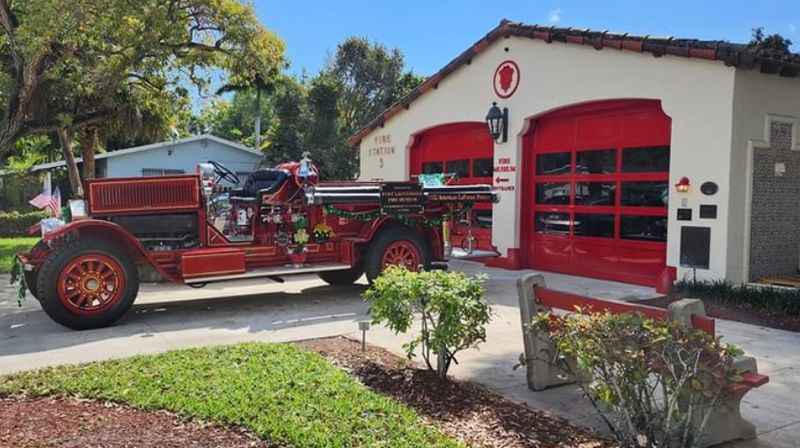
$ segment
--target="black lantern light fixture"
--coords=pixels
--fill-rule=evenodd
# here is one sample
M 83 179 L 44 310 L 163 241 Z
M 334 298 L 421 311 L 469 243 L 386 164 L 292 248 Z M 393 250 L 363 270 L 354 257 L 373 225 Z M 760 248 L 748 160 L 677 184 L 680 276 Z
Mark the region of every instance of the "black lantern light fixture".
M 501 110 L 494 101 L 486 116 L 486 122 L 490 133 L 494 141 L 501 143 L 507 142 L 508 130 L 508 109 L 504 108 Z

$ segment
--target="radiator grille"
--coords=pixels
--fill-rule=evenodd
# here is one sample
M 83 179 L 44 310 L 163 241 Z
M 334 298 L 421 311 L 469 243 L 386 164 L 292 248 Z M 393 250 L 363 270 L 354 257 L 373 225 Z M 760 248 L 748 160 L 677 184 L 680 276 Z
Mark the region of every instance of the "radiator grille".
M 200 202 L 198 180 L 196 176 L 181 176 L 179 177 L 166 177 L 142 179 L 101 179 L 90 181 L 89 186 L 89 200 L 90 212 L 94 214 L 197 208 Z

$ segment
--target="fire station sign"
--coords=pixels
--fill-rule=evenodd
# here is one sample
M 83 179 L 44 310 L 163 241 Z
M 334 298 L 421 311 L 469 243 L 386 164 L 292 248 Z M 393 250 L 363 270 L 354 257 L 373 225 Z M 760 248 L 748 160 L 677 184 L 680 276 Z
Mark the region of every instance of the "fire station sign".
M 380 196 L 381 208 L 384 213 L 405 214 L 421 213 L 423 211 L 424 197 L 422 187 L 419 183 L 411 182 L 390 182 L 382 185 Z
M 520 82 L 520 71 L 518 66 L 514 61 L 508 60 L 500 64 L 495 71 L 493 78 L 493 86 L 495 94 L 500 98 L 505 99 L 509 98 L 514 94 L 518 87 Z

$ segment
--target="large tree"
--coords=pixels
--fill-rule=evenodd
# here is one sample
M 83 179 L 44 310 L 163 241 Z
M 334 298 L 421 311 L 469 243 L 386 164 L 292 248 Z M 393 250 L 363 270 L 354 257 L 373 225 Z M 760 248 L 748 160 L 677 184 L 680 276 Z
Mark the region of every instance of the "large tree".
M 317 74 L 308 79 L 304 76 L 299 78 L 283 77 L 274 83 L 264 101 L 261 111 L 265 142 L 262 146 L 267 164 L 300 158 L 304 151 L 309 151 L 319 166 L 323 177 L 330 179 L 347 179 L 355 177 L 359 165 L 357 155 L 346 143 L 347 138 L 388 106 L 396 102 L 422 82 L 423 78 L 407 70 L 401 52 L 361 38 L 349 38 L 339 45 L 331 61 Z M 209 132 L 250 145 L 254 143 L 255 94 L 253 89 L 237 91 L 231 100 L 220 99 L 209 104 L 199 116 L 193 118 L 193 133 Z
M 250 7 L 236 0 L 72 0 L 67 4 L 62 0 L 0 0 L 0 102 L 4 106 L 0 122 L 0 157 L 13 150 L 13 142 L 26 135 L 57 132 L 62 143 L 66 160 L 71 158 L 71 142 L 77 132 L 91 129 L 84 139 L 88 143 L 95 127 L 132 116 L 131 107 L 141 115 L 159 111 L 174 103 L 175 96 L 186 96 L 178 87 L 191 82 L 200 89 L 207 87 L 210 75 L 220 70 L 227 75 L 227 85 L 244 87 L 258 79 L 269 79 L 277 75 L 283 65 L 283 43 L 261 26 Z
M 420 82 L 420 78 L 410 73 L 404 73 L 405 63 L 402 53 L 396 48 L 390 50 L 380 44 L 371 42 L 364 38 L 352 37 L 347 39 L 339 45 L 332 61 L 326 71 L 337 80 L 340 86 L 339 110 L 342 132 L 350 134 L 355 131 L 392 104 Z
M 786 54 L 791 53 L 791 47 L 793 43 L 791 40 L 777 33 L 769 34 L 765 33 L 764 27 L 758 27 L 753 29 L 752 30 L 752 37 L 749 46 L 761 50 L 771 51 Z

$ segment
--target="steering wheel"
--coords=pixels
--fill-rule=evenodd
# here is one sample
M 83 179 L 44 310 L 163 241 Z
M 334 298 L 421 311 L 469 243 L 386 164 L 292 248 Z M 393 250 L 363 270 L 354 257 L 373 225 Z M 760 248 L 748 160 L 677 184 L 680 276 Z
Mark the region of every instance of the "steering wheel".
M 209 160 L 208 163 L 212 165 L 215 173 L 217 177 L 215 183 L 219 183 L 222 179 L 234 185 L 238 186 L 241 182 L 239 177 L 233 172 L 229 169 L 218 162 Z

